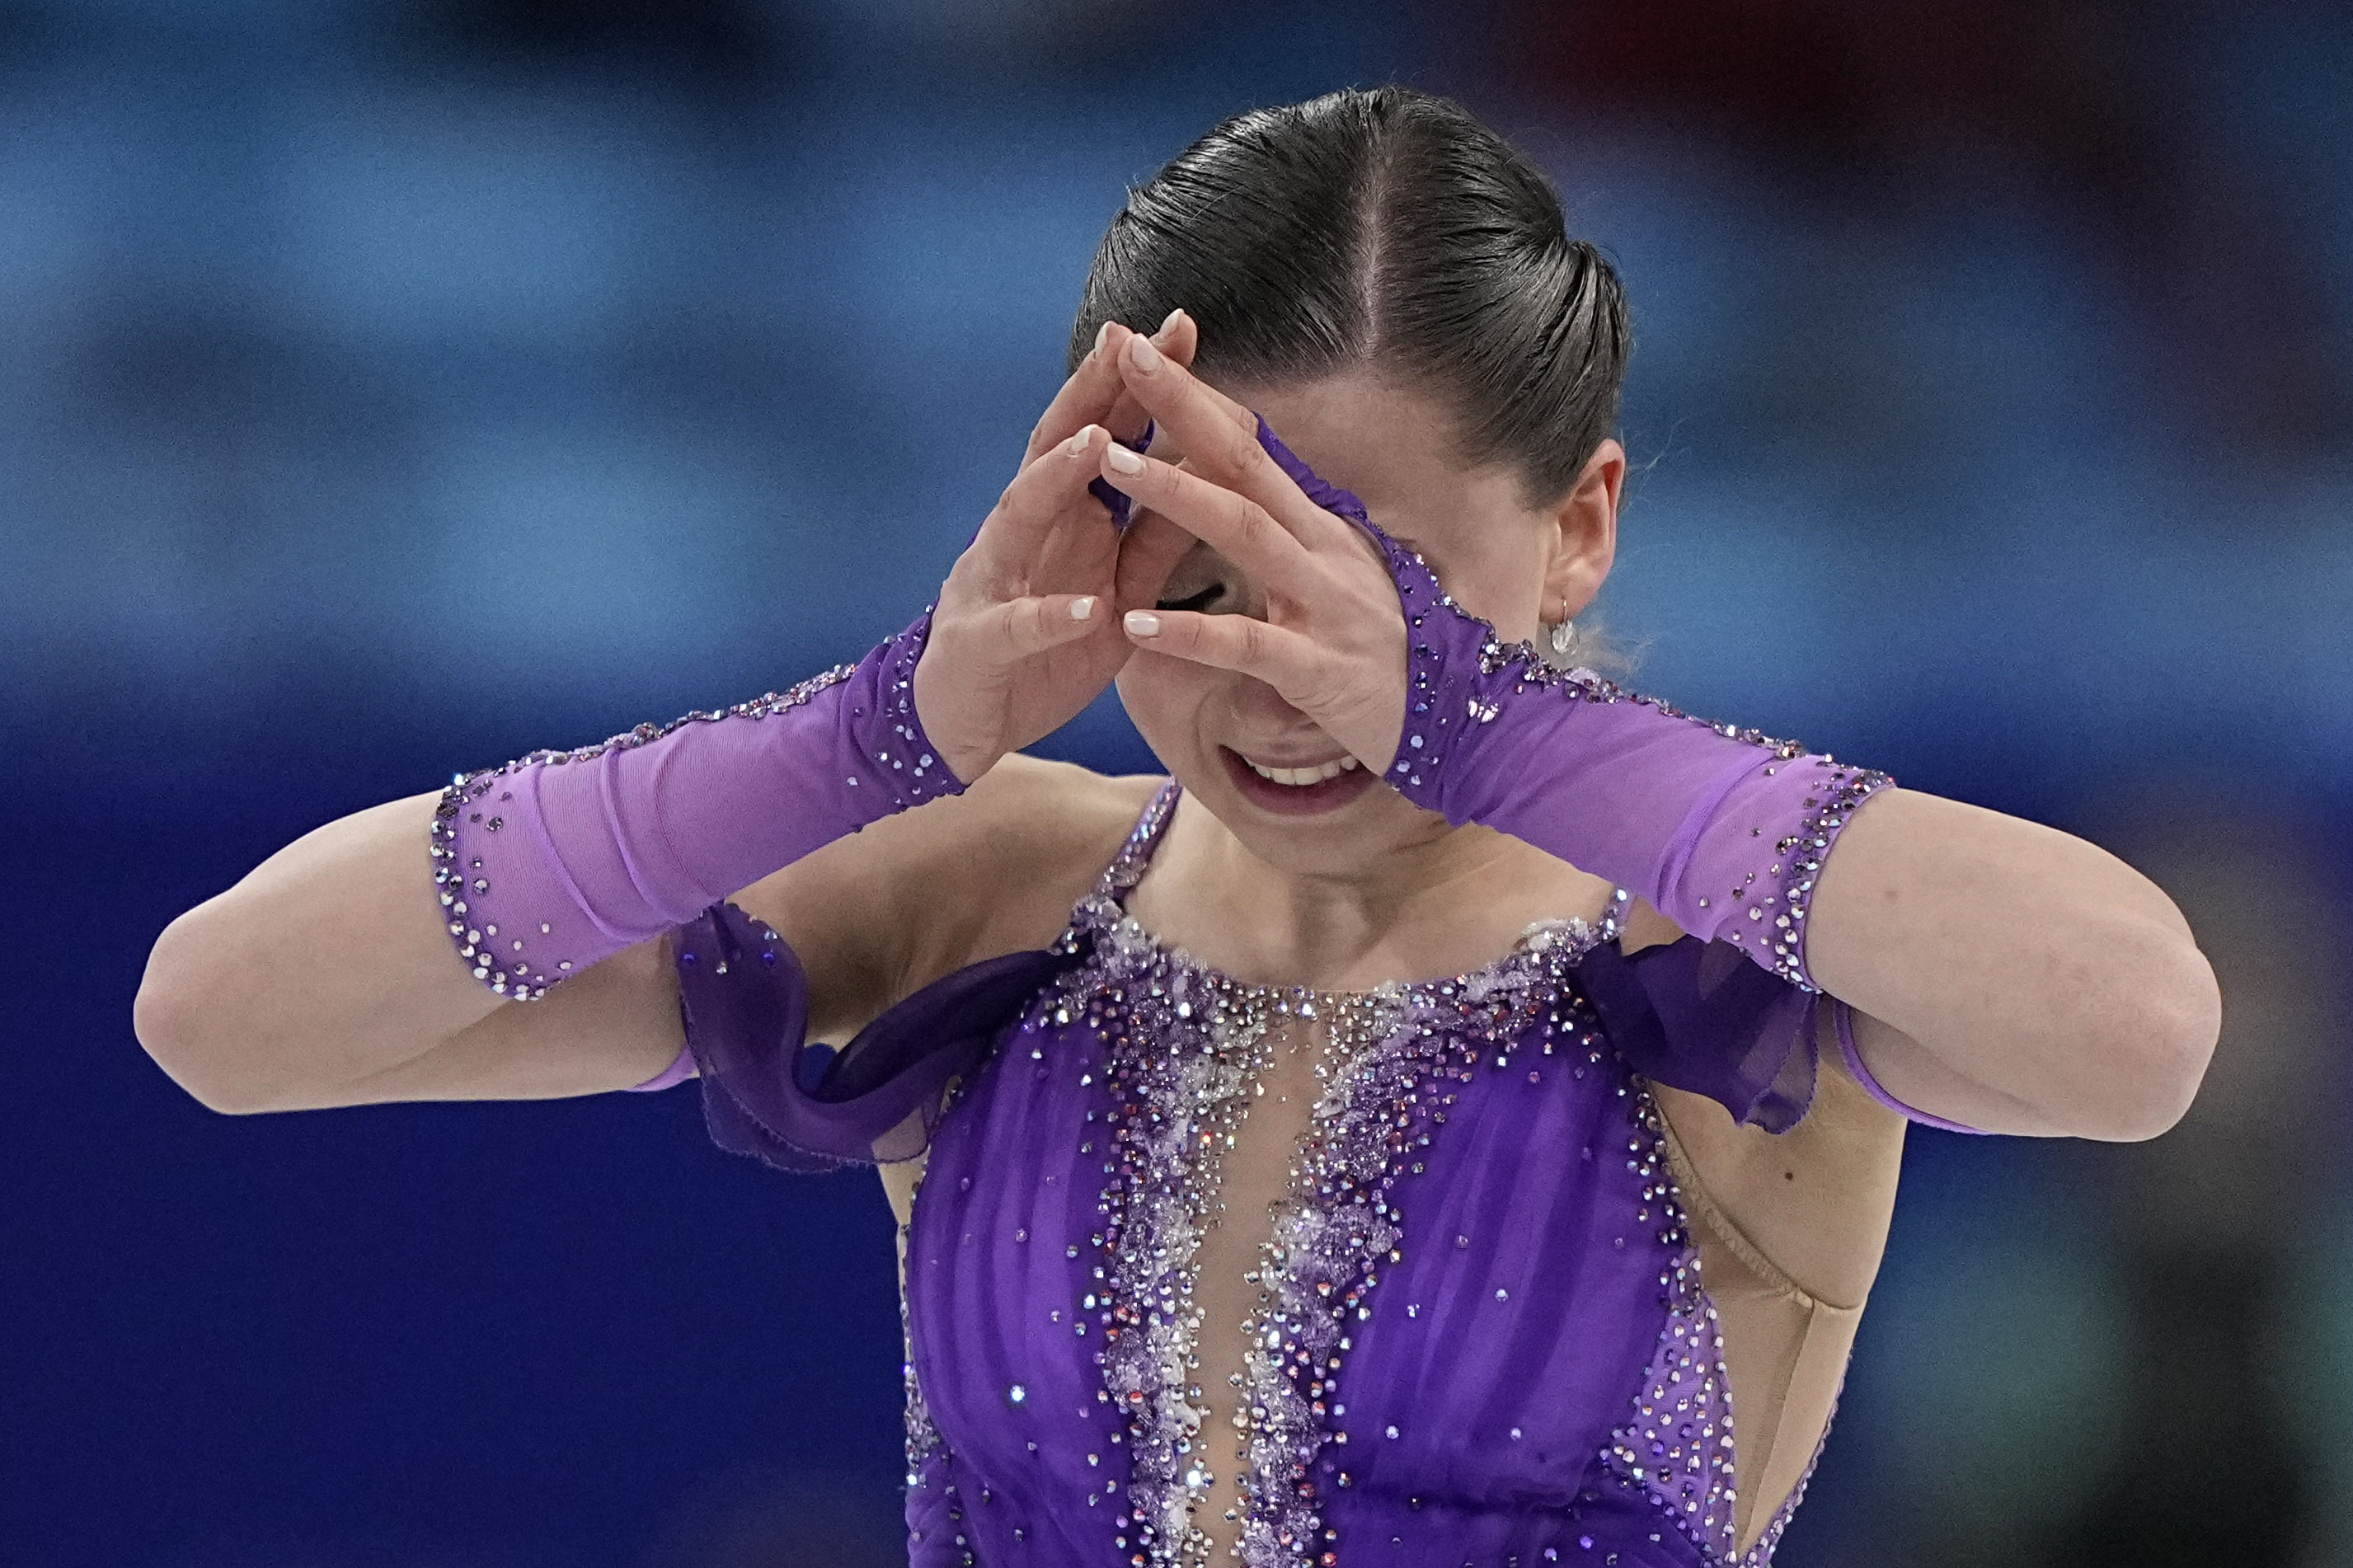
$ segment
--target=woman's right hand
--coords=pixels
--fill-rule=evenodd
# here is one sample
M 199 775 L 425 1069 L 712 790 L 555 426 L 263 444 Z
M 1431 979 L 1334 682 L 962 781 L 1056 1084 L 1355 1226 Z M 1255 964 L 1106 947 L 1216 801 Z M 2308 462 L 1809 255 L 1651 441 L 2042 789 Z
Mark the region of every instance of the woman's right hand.
M 1102 454 L 1114 437 L 1134 440 L 1147 421 L 1118 372 L 1119 356 L 1133 331 L 1111 322 L 1034 428 L 1020 468 L 943 585 L 913 683 L 917 713 L 934 751 L 961 782 L 974 783 L 1003 755 L 1039 740 L 1076 716 L 1116 676 L 1134 647 L 1122 632 L 1117 593 L 1120 538 L 1107 510 L 1088 489 L 1102 470 Z M 1150 339 L 1168 357 L 1188 365 L 1198 340 L 1195 323 L 1181 311 L 1173 313 Z

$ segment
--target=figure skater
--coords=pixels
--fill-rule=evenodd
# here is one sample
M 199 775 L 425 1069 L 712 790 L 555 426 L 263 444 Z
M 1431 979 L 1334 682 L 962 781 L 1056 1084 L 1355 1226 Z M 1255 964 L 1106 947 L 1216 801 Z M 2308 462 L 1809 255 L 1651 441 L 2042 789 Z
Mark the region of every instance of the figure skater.
M 2184 921 L 2156 886 L 2091 844 L 1625 690 L 1577 659 L 1579 616 L 1610 569 L 1626 456 L 1612 434 L 1630 332 L 1618 282 L 1527 159 L 1448 100 L 1386 87 L 1229 119 L 1131 193 L 1097 251 L 1071 340 L 1072 372 L 930 611 L 859 661 L 754 701 L 485 769 L 320 827 L 165 931 L 137 1002 L 139 1037 L 180 1084 L 221 1110 L 580 1094 L 698 1079 L 714 1138 L 787 1171 L 878 1163 L 901 1225 L 912 1562 L 932 1565 L 1715 1565 L 1767 1562 L 1820 1449 L 1887 1227 L 1906 1120 L 1992 1132 L 2140 1140 L 2170 1126 L 2194 1094 L 2219 1028 L 2217 988 Z M 1020 755 L 1113 682 L 1169 778 L 1109 777 Z M 1725 606 L 1752 658 L 1780 657 L 1791 634 L 1767 599 Z M 875 431 L 869 461 L 926 463 L 920 438 Z

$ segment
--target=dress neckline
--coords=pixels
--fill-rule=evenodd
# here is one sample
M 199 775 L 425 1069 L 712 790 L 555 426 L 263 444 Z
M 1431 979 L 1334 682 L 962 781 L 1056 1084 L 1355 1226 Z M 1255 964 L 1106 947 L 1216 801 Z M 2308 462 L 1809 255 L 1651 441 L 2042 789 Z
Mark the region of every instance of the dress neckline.
M 1631 897 L 1628 889 L 1615 887 L 1598 923 L 1577 915 L 1532 921 L 1505 952 L 1479 968 L 1451 975 L 1388 982 L 1360 991 L 1324 991 L 1303 986 L 1239 982 L 1180 946 L 1162 940 L 1126 911 L 1125 899 L 1143 878 L 1184 793 L 1173 777 L 1159 788 L 1134 825 L 1120 851 L 1072 912 L 1071 927 L 1160 957 L 1171 966 L 1191 972 L 1228 994 L 1328 1006 L 1368 1000 L 1453 995 L 1463 991 L 1480 993 L 1514 970 L 1557 956 L 1564 944 L 1572 962 L 1620 934 Z

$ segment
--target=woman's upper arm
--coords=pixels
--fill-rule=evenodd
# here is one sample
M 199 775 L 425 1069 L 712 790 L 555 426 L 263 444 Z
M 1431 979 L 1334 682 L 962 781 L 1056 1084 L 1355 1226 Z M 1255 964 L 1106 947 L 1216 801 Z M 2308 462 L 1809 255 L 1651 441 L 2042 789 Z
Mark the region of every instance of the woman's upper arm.
M 344 1105 L 396 1101 L 553 1099 L 626 1089 L 654 1076 L 675 1058 L 683 1040 L 667 933 L 614 954 L 549 988 L 538 1002 L 505 1002 L 481 1019 L 418 1055 L 311 1102 L 314 1105 Z M 306 1109 L 303 1103 L 289 1103 L 272 1109 Z
M 1982 1132 L 2026 1136 L 2068 1136 L 2074 1131 L 2030 1104 L 1977 1081 L 1952 1068 L 1911 1036 L 1891 1025 L 1856 1010 L 1849 1009 L 1850 1038 L 1866 1071 L 1886 1095 L 1891 1079 L 1904 1086 L 1900 1103 L 1936 1120 Z M 1826 1040 L 1822 1058 L 1825 1071 L 1834 1070 L 1844 1079 L 1854 1082 L 1835 1043 Z

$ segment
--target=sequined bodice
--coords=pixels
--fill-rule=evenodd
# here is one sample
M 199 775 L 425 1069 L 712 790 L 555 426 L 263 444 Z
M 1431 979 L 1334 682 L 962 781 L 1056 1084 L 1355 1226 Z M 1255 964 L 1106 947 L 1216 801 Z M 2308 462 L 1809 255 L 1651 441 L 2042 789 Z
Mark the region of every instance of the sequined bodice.
M 1647 1092 L 1609 1044 L 1576 979 L 1584 954 L 1615 935 L 1621 902 L 1603 921 L 1543 923 L 1499 962 L 1472 974 L 1342 997 L 1238 985 L 1151 939 L 1123 910 L 1176 797 L 1165 791 L 1064 938 L 1086 957 L 1029 1005 L 939 1121 L 907 1237 L 911 1540 L 916 1563 L 1187 1564 L 1208 1561 L 1198 1512 L 1221 1464 L 1239 1470 L 1240 1558 L 1252 1566 L 1360 1563 L 1713 1564 L 1733 1563 L 1732 1438 L 1719 1344 Z M 1204 1322 L 1200 1267 L 1221 1158 L 1277 1035 L 1307 1025 L 1327 1044 L 1286 1196 L 1274 1207 L 1249 1325 Z M 1239 1437 L 1205 1426 L 1204 1335 L 1240 1334 Z M 1767 1561 L 1781 1528 L 1778 1518 L 1746 1561 Z

